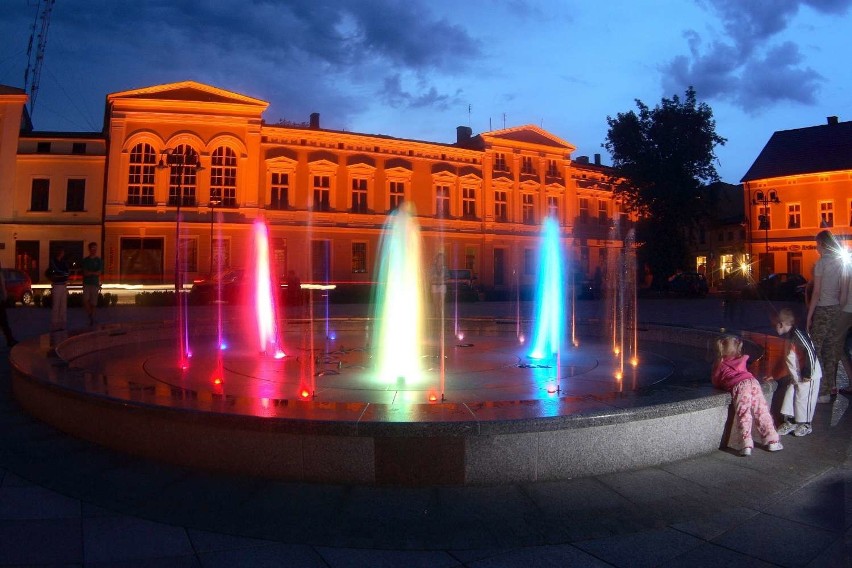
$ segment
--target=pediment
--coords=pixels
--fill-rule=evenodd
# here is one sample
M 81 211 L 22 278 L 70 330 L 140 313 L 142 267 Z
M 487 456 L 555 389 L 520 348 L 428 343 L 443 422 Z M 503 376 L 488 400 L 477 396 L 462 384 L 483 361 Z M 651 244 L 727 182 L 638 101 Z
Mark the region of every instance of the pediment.
M 553 148 L 559 148 L 569 153 L 574 151 L 577 147 L 541 128 L 531 125 L 524 125 L 522 126 L 483 133 L 481 135 L 484 139 L 491 142 L 500 141 L 513 142 L 528 145 L 545 146 Z
M 108 100 L 127 99 L 139 99 L 188 102 L 203 102 L 233 104 L 255 106 L 264 109 L 268 106 L 268 102 L 194 81 L 181 82 L 158 85 L 115 93 L 108 95 Z

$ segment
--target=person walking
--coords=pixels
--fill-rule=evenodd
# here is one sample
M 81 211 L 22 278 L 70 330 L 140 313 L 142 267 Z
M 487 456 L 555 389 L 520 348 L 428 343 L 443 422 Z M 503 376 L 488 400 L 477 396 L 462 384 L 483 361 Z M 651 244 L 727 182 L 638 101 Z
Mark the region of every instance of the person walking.
M 816 235 L 816 246 L 820 257 L 814 267 L 813 291 L 809 301 L 806 324 L 821 364 L 823 376 L 819 391 L 818 403 L 830 403 L 832 395 L 836 395 L 836 377 L 838 360 L 837 333 L 837 325 L 841 309 L 840 303 L 841 293 L 842 265 L 839 253 L 839 245 L 831 232 L 823 229 Z
M 51 326 L 51 331 L 62 331 L 66 329 L 67 323 L 67 300 L 68 296 L 67 283 L 70 276 L 70 270 L 65 259 L 65 251 L 64 247 L 60 246 L 55 249 L 54 256 L 50 261 L 46 276 L 51 280 L 51 297 L 52 303 Z
M 83 300 L 84 308 L 88 316 L 90 326 L 94 326 L 94 313 L 98 303 L 98 298 L 101 284 L 100 277 L 103 271 L 103 263 L 101 258 L 97 256 L 98 244 L 92 241 L 88 246 L 89 254 L 82 260 L 83 286 Z
M 0 327 L 5 337 L 8 347 L 11 348 L 19 342 L 14 337 L 8 321 L 6 310 L 6 306 L 8 297 L 5 285 L 5 279 L 2 270 L 2 266 L 0 266 Z

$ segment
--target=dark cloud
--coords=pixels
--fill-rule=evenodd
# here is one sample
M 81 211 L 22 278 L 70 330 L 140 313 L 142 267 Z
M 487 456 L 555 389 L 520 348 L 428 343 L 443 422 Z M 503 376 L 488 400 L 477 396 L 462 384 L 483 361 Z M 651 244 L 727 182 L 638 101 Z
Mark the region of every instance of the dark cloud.
M 386 90 L 381 78 L 398 74 L 415 74 L 421 82 L 416 93 L 397 93 L 397 99 L 410 106 L 446 105 L 449 97 L 427 82 L 435 74 L 455 74 L 464 71 L 482 54 L 478 41 L 462 28 L 432 14 L 428 4 L 395 0 L 148 0 L 144 2 L 117 2 L 113 0 L 63 0 L 54 6 L 44 70 L 68 77 L 68 70 L 90 78 L 79 95 L 102 107 L 106 93 L 172 81 L 194 79 L 268 100 L 273 115 L 295 114 L 294 121 L 314 110 L 323 110 L 324 116 L 345 123 L 348 116 L 375 103 L 375 90 Z M 27 30 L 19 41 L 24 45 L 35 10 L 22 0 L 13 2 L 12 10 L 5 10 L 0 33 L 13 28 Z M 39 105 L 49 89 L 43 80 Z M 20 58 L 21 77 L 26 63 L 25 56 Z M 0 47 L 0 64 L 8 53 Z
M 773 42 L 774 38 L 789 27 L 793 19 L 802 7 L 806 6 L 824 14 L 843 14 L 852 7 L 852 0 L 774 0 L 770 2 L 744 2 L 740 0 L 698 0 L 698 4 L 719 17 L 724 32 L 722 36 L 713 38 L 705 47 L 699 32 L 688 29 L 684 34 L 691 54 L 677 56 L 662 67 L 662 83 L 666 93 L 679 92 L 692 84 L 702 98 L 727 100 L 752 113 L 782 101 L 813 104 L 824 78 L 812 69 L 803 65 L 803 59 L 797 45 L 788 41 L 780 45 Z
M 433 86 L 426 87 L 418 94 L 407 91 L 402 87 L 402 78 L 398 73 L 384 78 L 382 87 L 378 93 L 381 99 L 388 105 L 396 108 L 400 107 L 417 108 L 431 107 L 437 110 L 445 110 L 452 104 L 459 103 L 460 90 L 452 95 L 442 94 Z

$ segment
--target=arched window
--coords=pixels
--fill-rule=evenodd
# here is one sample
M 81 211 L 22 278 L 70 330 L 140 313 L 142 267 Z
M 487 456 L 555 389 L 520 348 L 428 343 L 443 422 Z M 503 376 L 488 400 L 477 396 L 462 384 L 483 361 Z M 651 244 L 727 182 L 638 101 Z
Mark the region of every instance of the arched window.
M 196 150 L 185 144 L 181 144 L 174 149 L 173 153 L 178 155 L 193 156 L 193 158 L 186 158 L 185 163 L 193 165 L 176 165 L 170 167 L 169 195 L 168 202 L 168 206 L 177 206 L 179 198 L 182 195 L 180 206 L 196 206 L 197 165 L 199 162 Z
M 225 207 L 237 207 L 236 192 L 237 162 L 236 154 L 230 147 L 219 147 L 213 152 L 211 162 L 210 204 Z
M 133 147 L 130 153 L 128 180 L 128 194 L 127 205 L 150 206 L 155 205 L 154 196 L 155 171 L 156 167 L 156 153 L 153 147 L 146 143 L 139 143 Z

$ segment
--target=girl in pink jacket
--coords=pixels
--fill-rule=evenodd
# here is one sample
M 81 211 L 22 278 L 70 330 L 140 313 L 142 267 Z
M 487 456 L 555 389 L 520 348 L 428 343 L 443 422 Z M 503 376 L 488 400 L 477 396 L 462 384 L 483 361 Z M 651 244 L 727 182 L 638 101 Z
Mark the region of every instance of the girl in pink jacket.
M 760 384 L 747 368 L 748 355 L 742 355 L 742 340 L 734 336 L 725 336 L 717 340 L 717 358 L 713 368 L 711 379 L 714 386 L 731 392 L 735 416 L 728 447 L 740 450 L 740 456 L 751 456 L 754 443 L 752 435 L 752 425 L 756 422 L 759 434 L 766 441 L 768 451 L 778 451 L 783 449 L 763 394 Z

